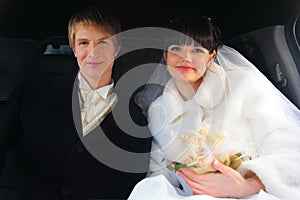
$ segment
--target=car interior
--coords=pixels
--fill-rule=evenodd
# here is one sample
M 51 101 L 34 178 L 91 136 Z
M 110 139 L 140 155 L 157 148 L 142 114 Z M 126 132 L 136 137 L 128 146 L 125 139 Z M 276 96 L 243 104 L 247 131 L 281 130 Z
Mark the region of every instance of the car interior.
M 69 45 L 66 32 L 68 17 L 77 9 L 85 5 L 94 4 L 117 14 L 123 23 L 126 30 L 139 27 L 155 26 L 162 27 L 171 18 L 179 14 L 181 9 L 185 10 L 183 14 L 197 14 L 197 9 L 193 8 L 198 6 L 196 1 L 187 1 L 188 5 L 181 6 L 178 1 L 149 1 L 149 12 L 144 10 L 148 5 L 138 1 L 119 1 L 115 0 L 110 2 L 84 1 L 67 1 L 60 5 L 58 0 L 43 4 L 39 1 L 34 2 L 39 9 L 30 9 L 31 5 L 26 1 L 0 1 L 0 56 L 0 199 L 9 200 L 18 199 L 21 195 L 26 173 L 25 161 L 23 157 L 24 152 L 22 148 L 22 129 L 18 123 L 19 118 L 15 118 L 22 103 L 22 95 L 26 88 L 26 82 L 32 75 L 37 75 L 46 79 L 52 76 L 62 76 L 67 73 L 75 73 L 78 69 L 77 62 Z M 215 18 L 223 31 L 225 39 L 224 43 L 236 49 L 258 68 L 296 107 L 300 108 L 300 2 L 289 0 L 267 1 L 263 5 L 262 1 L 217 1 L 217 4 L 209 3 L 204 4 L 199 11 Z M 122 56 L 115 62 L 114 79 L 117 81 L 129 70 L 136 66 L 148 63 L 159 63 L 161 59 L 161 50 L 153 49 L 137 49 Z M 56 15 L 55 9 L 61 6 Z
M 287 97 L 299 108 L 300 106 L 300 95 L 298 91 L 300 91 L 299 78 L 299 55 L 299 15 L 296 15 L 287 20 L 284 24 L 275 25 L 266 27 L 243 34 L 228 41 L 227 44 L 238 50 L 260 69 L 260 71 Z

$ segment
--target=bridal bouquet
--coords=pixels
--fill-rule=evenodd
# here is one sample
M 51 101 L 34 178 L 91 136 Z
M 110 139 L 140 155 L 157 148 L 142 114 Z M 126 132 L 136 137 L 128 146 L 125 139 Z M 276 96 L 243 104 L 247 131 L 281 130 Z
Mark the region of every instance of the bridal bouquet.
M 184 157 L 183 162 L 173 162 L 168 166 L 176 171 L 181 168 L 188 168 L 200 174 L 210 172 L 217 171 L 210 165 L 214 159 L 218 159 L 218 161 L 234 169 L 238 168 L 243 161 L 242 154 L 238 152 L 233 154 L 222 154 L 219 147 L 220 144 L 224 138 L 223 132 L 215 136 L 210 135 L 207 130 L 203 129 L 194 134 L 184 134 L 181 136 L 181 140 L 184 145 L 186 150 L 184 153 Z

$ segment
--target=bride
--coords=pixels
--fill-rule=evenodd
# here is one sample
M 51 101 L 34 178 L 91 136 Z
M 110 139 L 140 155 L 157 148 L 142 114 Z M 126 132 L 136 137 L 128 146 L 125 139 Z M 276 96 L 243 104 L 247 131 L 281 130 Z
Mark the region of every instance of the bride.
M 166 65 L 157 66 L 156 72 L 158 83 L 165 82 L 163 93 L 148 106 L 142 99 L 152 98 L 147 87 L 140 93 L 137 103 L 147 112 L 149 127 L 153 137 L 149 176 L 137 184 L 130 195 L 129 200 L 148 199 L 213 199 L 217 198 L 264 199 L 294 199 L 300 196 L 300 138 L 300 111 L 273 86 L 254 66 L 235 50 L 222 44 L 219 28 L 208 18 L 204 17 L 186 17 L 180 18 L 170 24 L 168 28 L 177 32 L 176 36 L 165 38 L 165 50 L 163 54 Z

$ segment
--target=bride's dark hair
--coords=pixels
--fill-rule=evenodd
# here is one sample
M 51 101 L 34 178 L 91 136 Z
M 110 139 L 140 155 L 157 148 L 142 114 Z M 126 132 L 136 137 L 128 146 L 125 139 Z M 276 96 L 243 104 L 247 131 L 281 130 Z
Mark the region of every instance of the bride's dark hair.
M 222 41 L 220 28 L 215 24 L 213 23 L 211 19 L 205 16 L 184 16 L 170 21 L 166 28 L 182 33 L 184 35 L 175 35 L 172 37 L 165 38 L 165 44 L 166 50 L 169 45 L 175 44 L 194 44 L 194 40 L 199 44 L 195 44 L 196 46 L 200 45 L 205 48 L 207 48 L 211 54 L 215 49 L 216 53 L 218 49 L 222 47 Z

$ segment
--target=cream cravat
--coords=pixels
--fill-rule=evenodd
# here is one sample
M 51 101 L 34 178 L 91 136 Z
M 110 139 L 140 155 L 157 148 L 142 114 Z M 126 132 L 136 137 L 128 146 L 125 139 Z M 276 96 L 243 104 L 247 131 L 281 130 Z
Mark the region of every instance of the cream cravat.
M 104 100 L 104 98 L 97 93 L 97 92 L 93 90 L 89 90 L 81 89 L 80 91 L 82 96 L 83 102 L 81 109 L 81 113 L 83 124 L 88 123 L 90 123 L 92 119 L 96 117 L 97 113 L 97 111 L 96 109 L 99 102 Z
M 92 90 L 80 89 L 80 93 L 82 98 L 81 111 L 82 122 L 83 130 L 83 136 L 87 135 L 91 130 L 92 130 L 100 123 L 115 104 L 117 99 L 117 95 L 111 91 L 114 88 L 110 88 L 112 89 L 108 92 L 107 98 L 105 99 L 94 90 Z

